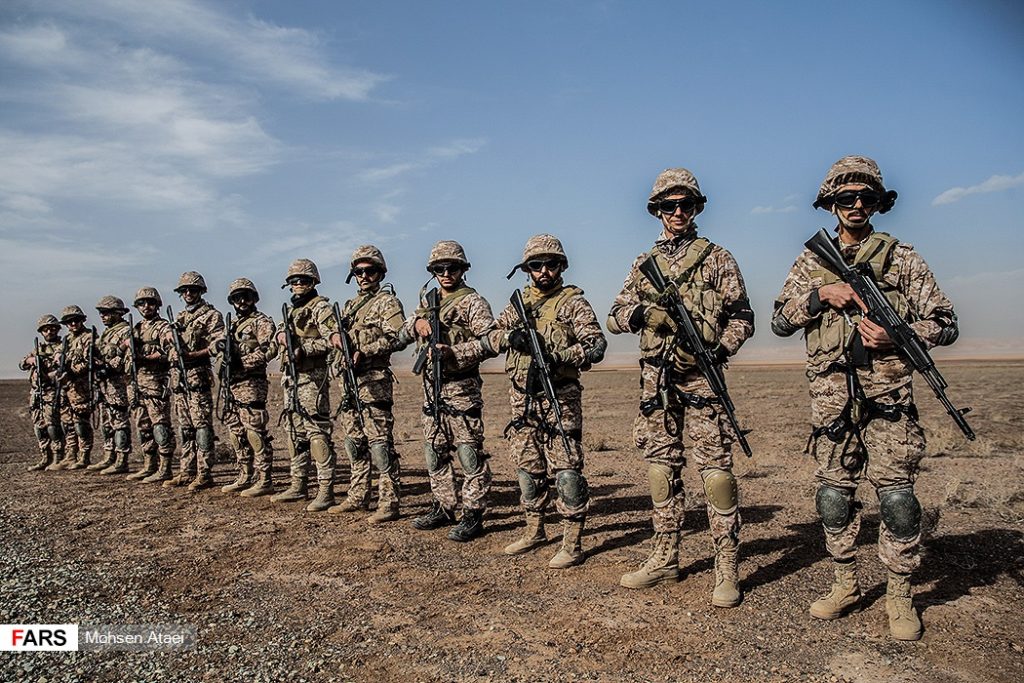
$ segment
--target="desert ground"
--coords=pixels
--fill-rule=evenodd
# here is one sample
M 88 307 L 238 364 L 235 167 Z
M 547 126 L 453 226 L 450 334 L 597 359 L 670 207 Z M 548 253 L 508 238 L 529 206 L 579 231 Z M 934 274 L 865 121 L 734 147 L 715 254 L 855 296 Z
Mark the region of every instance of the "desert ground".
M 501 434 L 509 416 L 504 375 L 485 375 L 487 439 L 495 481 L 485 536 L 467 545 L 447 541 L 444 530 L 420 533 L 408 525 L 431 501 L 421 453 L 419 379 L 399 373 L 396 434 L 403 467 L 403 519 L 382 527 L 367 526 L 364 514 L 307 514 L 301 506 L 208 491 L 195 494 L 83 472 L 26 472 L 37 456 L 27 412 L 27 382 L 0 382 L 0 623 L 189 624 L 198 627 L 199 647 L 190 653 L 0 653 L 0 681 L 577 681 L 892 681 L 967 682 L 1024 680 L 1024 361 L 941 362 L 955 403 L 974 407 L 969 417 L 979 439 L 966 442 L 921 382 L 917 399 L 930 443 L 917 488 L 928 524 L 923 565 L 915 576 L 917 602 L 927 629 L 922 642 L 904 643 L 889 639 L 884 608 L 884 571 L 876 557 L 877 500 L 866 484 L 860 491 L 866 509 L 859 554 L 866 597 L 864 610 L 828 624 L 811 619 L 806 609 L 832 579 L 813 503 L 813 464 L 803 452 L 809 428 L 806 383 L 801 366 L 734 366 L 727 375 L 741 422 L 752 431 L 753 459 L 737 458 L 743 521 L 741 567 L 745 601 L 733 611 L 711 607 L 712 549 L 696 473 L 687 468 L 688 510 L 681 542 L 682 581 L 640 592 L 618 587 L 619 576 L 641 562 L 650 549 L 649 499 L 645 468 L 629 437 L 638 394 L 636 368 L 592 372 L 585 377 L 587 471 L 593 495 L 583 566 L 557 572 L 545 566 L 557 548 L 557 526 L 549 525 L 550 544 L 534 553 L 510 559 L 500 550 L 521 531 L 517 485 Z M 215 478 L 224 485 L 234 477 L 224 441 Z M 287 464 L 282 432 L 278 429 L 275 470 L 283 483 Z M 337 490 L 343 494 L 348 471 L 342 467 Z

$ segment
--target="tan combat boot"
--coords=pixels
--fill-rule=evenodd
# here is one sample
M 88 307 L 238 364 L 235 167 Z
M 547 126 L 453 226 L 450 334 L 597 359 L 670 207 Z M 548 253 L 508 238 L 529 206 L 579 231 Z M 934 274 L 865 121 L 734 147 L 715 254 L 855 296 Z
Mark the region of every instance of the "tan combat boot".
M 71 470 L 89 470 L 91 459 L 91 451 L 83 451 L 79 453 L 79 458 L 66 466 L 66 469 Z
M 367 511 L 367 505 L 357 500 L 353 500 L 352 498 L 346 497 L 341 503 L 330 508 L 329 512 L 334 513 L 342 513 L 362 511 Z
M 158 456 L 154 453 L 143 453 L 144 463 L 143 468 L 126 476 L 126 480 L 143 480 L 156 472 L 158 468 Z
M 27 468 L 27 471 L 41 471 L 47 469 L 53 461 L 52 451 L 48 448 L 41 452 L 41 459 L 31 466 Z
M 193 492 L 207 489 L 215 487 L 215 483 L 209 471 L 207 469 L 199 472 L 195 480 L 191 481 L 188 485 L 187 490 Z
M 712 604 L 716 607 L 729 608 L 738 606 L 742 600 L 742 595 L 738 582 L 738 542 L 734 538 L 727 536 L 718 541 L 716 545 L 715 568 L 715 586 L 712 597 Z
M 905 641 L 916 641 L 922 637 L 923 626 L 917 611 L 912 603 L 910 575 L 896 573 L 889 570 L 888 577 L 886 610 L 889 618 L 890 632 L 893 638 Z
M 142 480 L 143 483 L 149 483 L 166 482 L 172 478 L 172 460 L 170 456 L 165 456 L 161 455 L 157 457 L 159 461 L 156 470 L 151 474 Z
M 272 496 L 271 500 L 275 502 L 291 502 L 305 500 L 307 496 L 307 481 L 305 477 L 300 477 L 292 476 L 289 488 L 284 491 Z
M 250 487 L 240 492 L 240 496 L 245 497 L 259 497 L 273 494 L 273 485 L 271 476 L 269 472 L 264 473 L 260 472 Z
M 113 451 L 104 451 L 105 456 L 102 461 L 92 464 L 86 467 L 86 471 L 93 472 L 98 472 L 110 467 L 116 463 L 117 457 Z M 67 469 L 74 469 L 74 467 L 70 467 Z
M 188 486 L 193 481 L 194 477 L 190 474 L 180 470 L 177 474 L 163 482 L 162 486 L 170 488 L 173 487 L 179 487 Z
M 122 474 L 129 471 L 128 458 L 129 460 L 129 453 L 118 453 L 115 458 L 115 462 L 106 468 L 100 470 L 99 474 L 106 475 Z
M 816 618 L 826 620 L 831 620 L 839 618 L 850 612 L 860 608 L 861 593 L 856 572 L 856 562 L 834 562 L 834 568 L 835 578 L 829 593 L 812 603 L 809 610 L 811 615 Z
M 77 461 L 74 452 L 75 451 L 65 451 L 64 457 L 59 459 L 55 458 L 54 462 L 45 468 L 48 471 L 57 471 L 66 469 Z
M 399 509 L 397 506 L 383 506 L 379 505 L 375 513 L 367 518 L 367 522 L 370 524 L 380 524 L 394 521 L 400 518 Z
M 220 491 L 229 493 L 242 491 L 250 487 L 253 482 L 253 468 L 251 464 L 241 464 L 239 467 L 239 474 L 233 482 L 223 487 Z
M 551 559 L 548 564 L 549 568 L 562 569 L 582 564 L 585 558 L 581 545 L 581 538 L 584 527 L 585 518 L 581 517 L 577 519 L 564 519 L 562 523 L 563 536 L 560 549 Z
M 305 511 L 310 512 L 323 512 L 335 505 L 335 499 L 332 484 L 324 483 L 318 484 L 318 491 L 316 497 L 306 506 Z
M 651 554 L 638 570 L 626 574 L 621 577 L 620 583 L 623 587 L 637 589 L 652 587 L 660 583 L 668 581 L 678 581 L 679 577 L 678 558 L 678 532 L 668 533 L 656 532 L 654 538 L 654 547 Z
M 519 555 L 545 543 L 547 539 L 544 526 L 544 511 L 531 511 L 527 510 L 525 513 L 526 525 L 523 536 L 517 540 L 505 546 L 503 552 L 508 555 Z

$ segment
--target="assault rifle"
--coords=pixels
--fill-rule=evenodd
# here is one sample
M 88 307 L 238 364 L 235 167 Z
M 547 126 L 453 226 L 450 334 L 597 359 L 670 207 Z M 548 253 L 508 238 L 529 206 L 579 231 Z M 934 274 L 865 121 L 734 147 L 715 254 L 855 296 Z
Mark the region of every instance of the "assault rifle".
M 63 389 L 62 384 L 64 378 L 67 370 L 67 360 L 70 334 L 64 336 L 61 346 L 61 354 L 55 378 L 55 391 L 53 413 L 53 424 L 57 425 L 61 425 L 60 414 L 62 394 Z
M 36 409 L 42 407 L 43 399 L 42 372 L 42 363 L 38 338 L 34 338 L 34 352 L 35 370 L 33 378 L 33 386 L 31 408 Z
M 846 263 L 837 247 L 825 230 L 821 230 L 805 243 L 805 247 L 817 256 L 855 292 L 865 307 L 864 316 L 884 328 L 896 350 L 914 369 L 923 376 L 942 405 L 968 440 L 974 440 L 976 436 L 964 417 L 972 408 L 956 409 L 946 395 L 945 390 L 949 385 L 936 368 L 934 362 L 917 335 L 909 325 L 895 310 L 875 282 L 869 265 L 865 263 L 852 266 Z
M 92 412 L 92 419 L 94 428 L 99 428 L 103 423 L 102 413 L 105 400 L 102 390 L 95 380 L 97 373 L 96 366 L 97 362 L 95 350 L 98 335 L 95 326 L 90 327 L 90 340 L 87 355 L 88 388 L 89 400 L 89 407 Z
M 568 457 L 572 459 L 573 455 L 572 448 L 562 420 L 562 413 L 551 377 L 550 364 L 546 356 L 540 337 L 537 332 L 534 319 L 527 312 L 521 291 L 517 289 L 512 295 L 510 301 L 529 339 L 531 350 L 531 361 L 530 370 L 534 372 L 534 377 L 540 381 L 545 395 L 550 405 L 555 418 L 555 424 L 556 430 L 560 437 Z M 527 381 L 526 391 L 527 411 L 532 397 L 530 390 L 531 382 Z
M 360 429 L 364 429 L 363 405 L 359 395 L 359 388 L 354 366 L 353 355 L 348 335 L 348 328 L 343 317 L 342 318 L 339 302 L 334 302 L 332 309 L 333 316 L 337 326 L 340 338 L 342 358 L 345 366 L 342 377 L 343 382 L 344 396 L 338 409 L 350 405 L 355 408 L 356 416 Z
M 232 315 L 229 311 L 226 316 L 224 346 L 218 376 L 219 385 L 218 390 L 221 407 L 220 418 L 222 422 L 227 413 L 234 410 L 236 403 L 231 386 L 232 379 L 231 375 L 232 365 L 234 361 L 234 335 L 232 329 Z
M 140 402 L 141 392 L 138 381 L 137 366 L 137 361 L 134 332 L 134 323 L 132 314 L 128 313 L 127 320 L 129 326 L 128 345 L 131 384 L 133 392 L 133 396 L 130 405 L 131 408 L 139 407 Z
M 294 415 L 300 408 L 300 401 L 298 391 L 298 373 L 295 358 L 295 345 L 287 303 L 282 304 L 283 332 L 285 339 L 285 351 L 283 369 L 289 385 L 282 412 L 281 417 L 287 415 L 289 422 L 290 434 L 295 435 Z
M 429 317 L 431 332 L 428 341 L 422 348 L 414 363 L 413 370 L 414 374 L 423 376 L 424 386 L 428 377 L 423 373 L 429 356 L 432 364 L 432 385 L 429 390 L 430 401 L 424 408 L 424 413 L 433 417 L 435 424 L 439 422 L 442 410 L 442 358 L 438 347 L 441 337 L 440 306 L 441 299 L 439 290 L 435 287 L 428 291 L 425 297 L 425 302 Z
M 177 322 L 174 317 L 172 306 L 167 306 L 167 314 L 171 329 L 173 345 L 176 353 L 179 376 L 178 383 L 178 388 L 182 390 L 186 399 L 190 399 L 190 391 L 187 379 L 187 372 L 184 354 L 184 346 L 182 342 Z
M 721 405 L 743 451 L 747 457 L 752 457 L 752 452 L 746 437 L 747 432 L 741 429 L 735 415 L 735 409 L 729 394 L 720 362 L 716 360 L 715 355 L 707 346 L 702 335 L 697 329 L 677 289 L 670 286 L 652 254 L 639 267 L 640 272 L 645 276 L 659 294 L 677 328 L 673 342 L 673 346 L 678 346 L 694 357 L 697 368 L 708 383 L 716 401 Z

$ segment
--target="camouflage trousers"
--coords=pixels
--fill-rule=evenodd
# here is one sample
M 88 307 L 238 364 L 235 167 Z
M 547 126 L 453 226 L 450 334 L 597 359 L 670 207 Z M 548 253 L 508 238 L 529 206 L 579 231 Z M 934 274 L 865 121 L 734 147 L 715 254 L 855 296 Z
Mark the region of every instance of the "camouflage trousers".
M 520 503 L 525 511 L 540 512 L 547 508 L 551 497 L 550 481 L 557 478 L 558 472 L 569 470 L 582 474 L 584 466 L 584 456 L 581 443 L 582 419 L 581 386 L 572 383 L 556 392 L 563 427 L 568 437 L 569 447 L 568 452 L 558 431 L 554 413 L 545 395 L 530 397 L 530 410 L 526 412 L 527 396 L 513 386 L 508 390 L 513 419 L 506 433 L 511 461 L 518 471 L 521 492 Z M 570 506 L 561 496 L 555 496 L 555 508 L 564 518 L 586 514 L 590 499 L 586 496 L 582 503 Z
M 458 504 L 453 456 L 463 445 L 463 456 L 469 461 L 469 451 L 474 453 L 472 469 L 468 470 L 462 457 L 458 458 L 463 469 L 462 502 L 464 509 L 481 510 L 486 508 L 492 480 L 491 472 L 484 448 L 484 426 L 482 418 L 482 401 L 479 382 L 473 378 L 456 382 L 448 382 L 443 386 L 442 401 L 444 406 L 438 418 L 424 413 L 423 419 L 426 461 L 431 491 L 438 503 L 447 510 L 454 510 Z
M 711 473 L 720 470 L 732 474 L 732 446 L 735 436 L 724 412 L 716 402 L 700 407 L 692 406 L 680 393 L 707 399 L 714 396 L 706 380 L 695 370 L 673 377 L 667 411 L 664 406 L 647 403 L 658 396 L 658 385 L 661 369 L 645 362 L 641 368 L 641 406 L 651 405 L 649 415 L 642 409 L 634 422 L 633 435 L 635 446 L 642 451 L 647 462 L 664 465 L 672 469 L 672 490 L 667 500 L 654 503 L 652 511 L 652 520 L 655 533 L 675 533 L 681 528 L 685 509 L 685 491 L 680 472 L 685 465 L 684 434 L 692 441 L 691 452 L 702 480 Z M 714 509 L 702 487 L 711 534 L 715 542 L 727 537 L 738 539 L 741 522 L 738 506 L 732 513 L 724 514 Z
M 104 403 L 101 408 L 101 428 L 103 443 L 103 450 L 107 453 L 118 453 L 129 454 L 131 450 L 131 435 L 128 404 L 118 405 L 110 403 Z M 121 431 L 125 435 L 120 439 L 114 438 L 117 431 Z
M 89 461 L 93 447 L 94 433 L 92 425 L 93 408 L 89 391 L 87 379 L 75 379 L 65 384 L 61 416 L 65 441 L 65 459 L 84 463 Z
M 333 485 L 336 463 L 336 458 L 331 440 L 332 426 L 330 416 L 330 395 L 329 376 L 325 367 L 299 372 L 296 388 L 298 405 L 291 406 L 293 399 L 287 375 L 282 378 L 285 395 L 284 400 L 285 406 L 294 408 L 284 412 L 283 418 L 287 434 L 290 459 L 290 473 L 292 478 L 306 480 L 311 460 L 311 453 L 317 456 L 312 458 L 315 462 L 318 483 L 323 486 Z
M 130 395 L 135 403 L 133 410 L 133 418 L 137 429 L 141 450 L 147 456 L 158 455 L 172 459 L 176 446 L 176 442 L 171 426 L 171 403 L 167 389 L 168 378 L 166 374 L 149 373 L 141 371 L 137 375 L 141 394 L 135 398 L 133 390 Z M 158 443 L 154 435 L 155 425 L 161 425 L 164 431 L 160 436 L 163 444 Z
M 183 391 L 173 393 L 174 410 L 180 430 L 181 446 L 181 455 L 178 472 L 186 479 L 209 474 L 214 464 L 213 419 L 213 400 L 210 386 L 200 386 L 195 388 L 191 387 L 187 396 Z
M 344 434 L 344 448 L 350 464 L 350 482 L 347 497 L 351 503 L 364 507 L 369 504 L 372 474 L 371 463 L 377 466 L 379 472 L 378 491 L 380 509 L 397 510 L 400 504 L 401 479 L 399 458 L 394 446 L 393 381 L 390 369 L 366 371 L 359 377 L 359 396 L 364 409 L 361 416 L 362 424 L 352 401 L 344 400 L 340 412 L 342 429 Z
M 845 468 L 842 461 L 843 443 L 836 444 L 823 435 L 811 440 L 810 451 L 818 465 L 815 476 L 819 483 L 846 490 L 855 496 L 858 485 L 866 477 L 878 495 L 890 490 L 913 488 L 925 447 L 924 432 L 915 418 L 903 414 L 894 422 L 881 418 L 872 419 L 862 434 L 867 453 L 861 451 L 854 440 L 850 445 L 852 457 L 847 456 Z M 812 378 L 810 388 L 813 423 L 815 427 L 828 424 L 840 414 L 846 404 L 848 395 L 844 372 L 834 372 Z M 886 567 L 897 573 L 910 573 L 920 565 L 920 534 L 909 540 L 898 540 L 881 520 L 878 541 L 878 556 Z M 846 527 L 836 532 L 824 530 L 827 551 L 837 560 L 855 559 L 855 543 L 861 524 L 861 506 L 855 503 L 851 517 Z M 870 397 L 881 403 L 910 407 L 913 403 L 912 389 L 909 382 Z
M 30 411 L 39 450 L 44 457 L 52 457 L 54 461 L 62 460 L 64 452 L 64 437 L 62 432 L 60 410 L 55 411 L 54 403 L 56 399 L 55 389 L 45 390 L 37 403 L 34 399 Z
M 230 436 L 237 464 L 241 466 L 253 465 L 257 471 L 269 473 L 272 468 L 273 453 L 269 431 L 269 416 L 265 402 L 244 403 L 238 402 L 232 408 L 224 410 L 223 423 Z M 252 444 L 253 438 L 249 435 L 255 435 L 257 442 L 263 445 L 260 453 L 256 453 Z

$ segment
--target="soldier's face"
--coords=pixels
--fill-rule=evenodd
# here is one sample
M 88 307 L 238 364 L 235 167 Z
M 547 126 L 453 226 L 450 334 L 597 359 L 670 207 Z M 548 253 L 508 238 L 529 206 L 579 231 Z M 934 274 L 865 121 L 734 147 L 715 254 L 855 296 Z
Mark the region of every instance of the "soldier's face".
M 435 277 L 442 289 L 449 291 L 459 286 L 462 281 L 465 271 L 464 266 L 458 263 L 452 262 L 441 262 L 431 266 L 430 271 Z
M 526 262 L 526 266 L 529 272 L 532 281 L 537 288 L 543 291 L 550 289 L 557 283 L 564 269 L 563 261 L 559 258 L 554 256 L 540 256 L 542 257 L 533 258 Z
M 159 306 L 155 299 L 143 299 L 136 303 L 136 307 L 137 309 L 144 319 L 149 320 L 156 317 Z
M 120 321 L 122 317 L 120 313 L 112 310 L 104 309 L 99 312 L 101 320 L 105 327 L 110 327 Z
M 73 334 L 79 334 L 84 331 L 85 325 L 85 320 L 80 318 L 76 318 L 72 320 L 65 323 L 69 330 Z
M 180 295 L 182 299 L 188 306 L 196 303 L 201 299 L 202 293 L 202 288 L 191 286 L 185 286 L 180 289 Z
M 250 292 L 243 290 L 232 295 L 230 302 L 238 315 L 246 315 L 254 309 L 255 305 L 255 297 Z
M 359 261 L 353 265 L 352 270 L 358 286 L 361 291 L 374 288 L 382 279 L 384 274 L 378 265 L 368 261 Z
M 834 202 L 831 211 L 837 218 L 842 226 L 847 229 L 856 232 L 863 230 L 869 226 L 871 217 L 877 211 L 878 205 L 865 206 L 863 201 L 858 198 L 852 207 L 843 207 Z M 857 183 L 847 183 L 836 190 L 836 195 L 846 192 L 855 192 L 872 189 L 868 185 Z
M 302 296 L 312 291 L 315 285 L 313 278 L 305 276 L 295 276 L 288 280 L 291 292 L 295 295 Z
M 696 204 L 692 202 L 689 209 L 685 208 L 685 204 L 676 206 L 670 214 L 660 209 L 658 213 L 660 219 L 666 232 L 674 235 L 683 234 L 689 231 L 692 227 L 696 211 Z M 688 195 L 681 193 L 674 193 L 661 200 L 663 201 L 676 202 L 687 199 Z
M 58 325 L 47 325 L 41 328 L 40 332 L 45 341 L 50 342 L 56 341 L 58 337 L 60 328 Z

